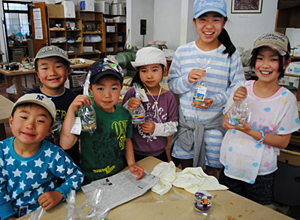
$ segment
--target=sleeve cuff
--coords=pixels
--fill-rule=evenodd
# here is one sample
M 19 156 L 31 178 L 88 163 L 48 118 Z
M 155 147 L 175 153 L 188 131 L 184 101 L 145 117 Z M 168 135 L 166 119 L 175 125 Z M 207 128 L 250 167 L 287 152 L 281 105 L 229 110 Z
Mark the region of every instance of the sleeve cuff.
M 162 132 L 163 126 L 163 125 L 158 123 L 154 123 L 155 125 L 155 129 L 153 133 L 149 135 L 153 137 L 154 136 L 160 136 L 158 135 Z
M 4 220 L 14 216 L 16 214 L 17 214 L 14 210 L 10 202 L 9 202 L 2 204 L 0 207 L 1 213 L 0 218 Z
M 67 191 L 66 193 L 66 191 L 61 188 L 63 187 L 60 187 L 55 190 L 56 191 L 60 192 L 63 196 L 64 198 L 63 197 L 62 201 L 65 201 L 67 197 L 68 193 Z

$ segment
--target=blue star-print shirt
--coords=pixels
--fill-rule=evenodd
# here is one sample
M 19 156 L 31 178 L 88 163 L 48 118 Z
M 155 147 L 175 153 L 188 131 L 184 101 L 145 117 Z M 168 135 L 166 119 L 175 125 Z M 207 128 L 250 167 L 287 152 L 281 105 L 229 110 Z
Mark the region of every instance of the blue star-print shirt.
M 0 218 L 5 219 L 14 215 L 20 218 L 23 214 L 27 214 L 35 210 L 39 207 L 38 199 L 44 192 L 57 190 L 62 193 L 65 200 L 70 190 L 78 190 L 83 182 L 84 176 L 79 167 L 75 165 L 72 159 L 59 147 L 45 140 L 43 141 L 40 150 L 32 156 L 28 158 L 23 158 L 16 153 L 13 147 L 13 142 L 15 137 L 12 137 L 0 142 Z M 60 187 L 56 188 L 56 183 L 58 177 L 66 180 Z

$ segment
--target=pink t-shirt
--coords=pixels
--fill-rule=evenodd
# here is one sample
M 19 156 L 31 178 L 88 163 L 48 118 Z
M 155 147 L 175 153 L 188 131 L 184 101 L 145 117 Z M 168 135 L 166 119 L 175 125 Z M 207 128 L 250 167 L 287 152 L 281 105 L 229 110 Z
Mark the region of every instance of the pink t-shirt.
M 254 184 L 257 175 L 266 175 L 275 171 L 277 166 L 277 157 L 279 154 L 279 149 L 262 143 L 263 144 L 258 143 L 254 138 L 244 133 L 234 129 L 227 130 L 227 132 L 223 140 L 221 148 L 220 161 L 225 167 L 224 171 L 226 176 Z M 255 81 L 251 80 L 246 82 L 246 87 L 248 92 L 248 96 L 245 100 L 251 113 L 250 120 L 248 123 L 253 129 L 262 131 L 266 134 L 289 134 L 300 129 L 299 123 L 298 108 L 296 97 L 288 89 L 281 87 L 273 96 L 266 98 L 260 98 L 255 95 L 253 91 L 253 86 Z M 236 87 L 228 101 L 224 113 L 229 109 L 233 102 L 233 97 Z

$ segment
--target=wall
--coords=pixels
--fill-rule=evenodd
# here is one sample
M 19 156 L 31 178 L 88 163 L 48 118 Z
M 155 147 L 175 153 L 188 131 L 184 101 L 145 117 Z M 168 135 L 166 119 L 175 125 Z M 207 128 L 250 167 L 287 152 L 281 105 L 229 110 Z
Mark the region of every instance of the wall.
M 138 31 L 133 33 L 138 33 L 130 39 L 131 45 L 142 46 L 141 36 L 139 36 L 139 20 L 146 17 L 151 21 L 153 20 L 153 34 L 148 32 L 152 30 L 147 28 L 146 40 L 166 40 L 168 48 L 175 50 L 179 46 L 183 44 L 197 39 L 198 37 L 192 21 L 193 17 L 193 6 L 194 0 L 172 0 L 172 4 L 170 4 L 170 0 L 127 0 L 127 5 L 129 1 L 135 3 L 130 8 L 128 4 L 127 11 L 132 15 L 132 22 L 135 26 L 135 28 L 128 23 L 133 29 L 138 29 Z M 233 43 L 237 46 L 243 47 L 246 49 L 252 48 L 254 40 L 262 33 L 274 30 L 275 26 L 277 9 L 277 0 L 267 1 L 263 1 L 262 12 L 261 14 L 231 14 L 231 0 L 225 0 L 227 4 L 228 21 L 225 27 L 228 31 Z M 182 4 L 189 4 L 186 8 L 187 12 L 185 13 L 181 11 Z M 180 25 L 182 20 L 187 20 L 187 25 Z M 187 33 L 187 36 L 181 37 L 180 33 L 184 31 Z M 152 6 L 154 10 L 152 14 Z M 181 41 L 182 38 L 186 40 Z M 154 7 L 152 4 L 153 1 Z
M 175 50 L 179 46 L 183 44 L 197 39 L 198 36 L 193 25 L 192 19 L 193 17 L 193 6 L 194 0 L 127 0 L 127 20 L 128 36 L 127 42 L 129 42 L 131 46 L 143 46 L 143 37 L 140 33 L 140 19 L 147 19 L 147 28 L 144 42 L 146 46 L 148 40 L 166 40 L 168 48 Z M 225 27 L 228 31 L 235 46 L 240 46 L 250 50 L 256 37 L 265 32 L 274 30 L 275 26 L 277 7 L 277 0 L 267 1 L 263 1 L 262 12 L 261 14 L 231 14 L 231 0 L 226 0 L 228 16 L 228 21 Z M 2 34 L 0 34 L 0 46 L 2 51 L 4 51 L 4 43 Z M 2 0 L 0 0 L 0 16 L 3 17 Z M 0 28 L 0 33 L 2 33 L 2 25 Z M 34 0 L 38 2 L 43 0 Z
M 128 35 L 127 38 L 127 42 L 129 42 L 131 46 L 138 46 L 142 47 L 143 45 L 143 40 L 144 42 L 144 46 L 146 46 L 148 40 L 153 40 L 154 34 L 154 0 L 127 0 L 127 22 L 127 31 Z M 142 19 L 146 19 L 146 34 L 144 38 L 143 35 L 140 35 L 140 20 Z
M 176 49 L 178 46 L 179 41 L 180 43 L 180 35 L 181 13 L 181 8 L 180 8 L 182 0 L 171 0 L 172 4 L 170 4 L 170 0 L 155 0 L 154 3 L 154 35 L 152 40 L 162 40 L 167 41 L 166 45 L 171 49 Z
M 262 14 L 231 14 L 231 0 L 226 0 L 227 6 L 228 17 L 228 21 L 225 27 L 228 31 L 233 42 L 235 46 L 241 46 L 245 48 L 245 49 L 249 49 L 253 47 L 253 43 L 258 36 L 266 32 L 273 31 L 275 30 L 276 17 L 277 11 L 277 0 L 268 1 L 268 0 L 263 1 L 262 10 Z

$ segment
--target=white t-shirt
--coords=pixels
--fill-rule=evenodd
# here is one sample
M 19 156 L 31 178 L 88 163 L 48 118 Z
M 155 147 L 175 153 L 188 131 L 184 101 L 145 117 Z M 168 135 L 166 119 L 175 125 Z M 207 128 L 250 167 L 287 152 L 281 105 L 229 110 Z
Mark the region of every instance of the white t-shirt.
M 253 184 L 258 174 L 259 175 L 266 175 L 275 171 L 277 167 L 277 156 L 279 155 L 280 149 L 264 144 L 257 143 L 256 139 L 240 131 L 233 129 L 227 130 L 227 132 L 222 142 L 220 160 L 225 167 L 224 171 L 226 176 Z M 273 96 L 266 98 L 260 98 L 255 95 L 253 91 L 253 86 L 255 81 L 251 80 L 246 82 L 246 87 L 248 92 L 248 96 L 245 100 L 251 114 L 250 120 L 248 123 L 253 129 L 262 131 L 266 134 L 289 134 L 300 129 L 299 123 L 298 108 L 296 97 L 287 89 L 282 86 Z M 233 102 L 233 95 L 236 88 L 235 88 L 226 105 L 224 112 L 228 111 Z

